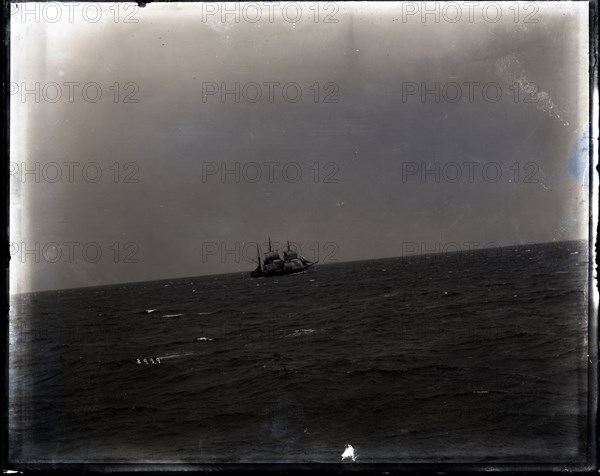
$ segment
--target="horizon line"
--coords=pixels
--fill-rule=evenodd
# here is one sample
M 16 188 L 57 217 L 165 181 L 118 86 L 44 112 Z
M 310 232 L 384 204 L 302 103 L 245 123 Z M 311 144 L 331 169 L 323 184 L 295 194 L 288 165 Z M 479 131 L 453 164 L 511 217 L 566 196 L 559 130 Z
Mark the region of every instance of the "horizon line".
M 474 249 L 462 250 L 435 251 L 403 256 L 389 256 L 378 258 L 371 258 L 323 263 L 319 264 L 321 267 L 346 263 L 392 259 L 404 259 L 428 256 L 433 255 L 439 255 L 465 253 L 482 252 L 499 249 L 517 247 L 537 245 L 566 243 L 575 242 L 591 242 L 588 237 L 585 239 L 577 239 L 554 241 L 534 242 Z M 13 296 L 48 292 L 63 291 L 101 287 L 118 286 L 132 284 L 150 283 L 162 281 L 199 278 L 200 277 L 220 276 L 232 274 L 250 274 L 252 270 L 246 271 L 235 271 L 229 272 L 169 277 L 147 280 L 131 281 L 83 286 L 59 288 L 47 289 L 36 291 L 30 291 L 15 293 L 11 293 L 8 288 L 8 295 Z M 10 284 L 10 275 L 8 281 Z

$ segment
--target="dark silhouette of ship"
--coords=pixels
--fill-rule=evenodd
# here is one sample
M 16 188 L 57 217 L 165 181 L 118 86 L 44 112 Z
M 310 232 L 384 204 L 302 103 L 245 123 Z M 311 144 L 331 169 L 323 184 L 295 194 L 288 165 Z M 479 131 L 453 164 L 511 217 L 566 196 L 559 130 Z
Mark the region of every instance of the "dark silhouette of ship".
M 278 250 L 273 251 L 270 237 L 268 243 L 268 252 L 265 253 L 263 261 L 261 262 L 260 252 L 257 246 L 257 260 L 258 266 L 251 274 L 252 278 L 279 276 L 293 274 L 301 272 L 318 263 L 318 261 L 312 262 L 307 259 L 290 248 L 289 240 L 287 243 L 287 249 L 283 253 L 283 260 L 280 256 Z

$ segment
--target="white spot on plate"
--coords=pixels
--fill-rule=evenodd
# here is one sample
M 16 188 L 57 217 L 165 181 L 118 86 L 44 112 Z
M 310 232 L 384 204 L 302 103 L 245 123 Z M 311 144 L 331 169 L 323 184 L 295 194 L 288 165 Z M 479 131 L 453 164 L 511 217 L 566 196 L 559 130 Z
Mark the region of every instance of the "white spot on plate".
M 354 453 L 354 449 L 351 445 L 347 445 L 344 451 L 341 456 L 342 460 L 343 461 L 347 459 L 351 459 L 353 462 L 357 459 Z

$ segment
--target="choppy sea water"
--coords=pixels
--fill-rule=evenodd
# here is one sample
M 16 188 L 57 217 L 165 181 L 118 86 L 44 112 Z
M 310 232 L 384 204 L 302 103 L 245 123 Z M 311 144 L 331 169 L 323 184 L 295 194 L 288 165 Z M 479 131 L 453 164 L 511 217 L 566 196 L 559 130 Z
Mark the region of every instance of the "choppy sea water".
M 14 462 L 339 462 L 347 443 L 353 446 L 358 462 L 570 462 L 584 459 L 587 434 L 587 387 L 588 265 L 587 242 L 563 242 L 472 252 L 343 263 L 314 267 L 306 273 L 278 278 L 250 279 L 249 274 L 231 274 L 17 295 L 11 297 L 9 436 L 9 457 Z

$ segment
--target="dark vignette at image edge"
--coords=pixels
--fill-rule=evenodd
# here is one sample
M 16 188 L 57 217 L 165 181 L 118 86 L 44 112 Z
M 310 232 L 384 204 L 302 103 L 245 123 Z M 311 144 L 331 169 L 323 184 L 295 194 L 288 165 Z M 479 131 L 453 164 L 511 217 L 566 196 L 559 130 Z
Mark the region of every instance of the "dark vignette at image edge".
M 335 472 L 349 471 L 355 473 L 367 471 L 382 472 L 409 470 L 419 472 L 433 472 L 442 470 L 449 472 L 476 472 L 489 469 L 497 473 L 511 473 L 529 471 L 549 471 L 597 473 L 598 465 L 598 446 L 594 443 L 597 437 L 598 411 L 598 316 L 591 314 L 593 308 L 591 298 L 588 303 L 588 349 L 589 353 L 588 368 L 588 430 L 587 463 L 584 467 L 544 464 L 498 464 L 494 465 L 476 464 L 405 464 L 322 464 L 183 464 L 152 464 L 148 465 L 130 464 L 21 464 L 18 471 L 39 473 L 59 469 L 66 472 L 128 472 L 144 470 L 145 474 L 161 473 L 173 471 L 219 471 L 225 474 L 242 470 L 254 472 L 263 471 L 284 471 L 288 473 L 317 469 Z M 9 240 L 9 183 L 7 169 L 10 159 L 10 101 L 9 90 L 4 88 L 4 124 L 2 129 L 4 166 L 2 178 L 3 192 L 6 198 L 2 211 L 4 242 L 5 283 L 2 295 L 2 305 L 7 317 L 9 308 L 8 301 L 9 264 L 10 258 L 7 244 Z M 589 4 L 589 22 L 590 40 L 589 75 L 590 93 L 598 86 L 598 0 L 591 0 Z M 8 427 L 7 423 L 8 407 L 6 396 L 9 389 L 7 359 L 8 317 L 2 327 L 2 337 L 5 344 L 2 354 L 4 373 L 4 391 L 2 396 L 3 412 L 2 451 L 3 471 L 8 461 Z M 588 292 L 591 297 L 594 284 L 600 289 L 594 282 L 598 267 L 600 223 L 594 228 L 591 206 L 588 214 L 590 239 L 595 234 L 597 240 L 590 240 L 590 257 L 592 242 L 595 241 L 596 263 L 590 260 Z M 4 2 L 4 58 L 2 76 L 4 86 L 10 81 L 10 49 L 9 4 Z M 591 162 L 595 150 L 592 131 L 592 121 L 595 108 L 594 97 L 591 93 L 589 102 L 590 112 L 589 149 Z M 594 183 L 593 178 L 594 170 L 589 166 L 589 203 L 592 204 Z M 136 2 L 142 8 L 151 2 Z M 600 208 L 600 193 L 597 199 Z M 600 173 L 600 164 L 596 169 Z

